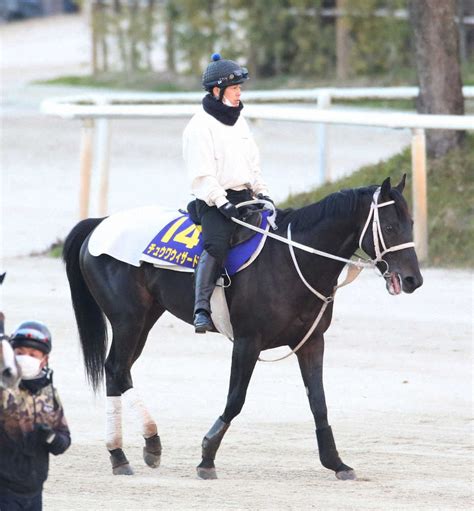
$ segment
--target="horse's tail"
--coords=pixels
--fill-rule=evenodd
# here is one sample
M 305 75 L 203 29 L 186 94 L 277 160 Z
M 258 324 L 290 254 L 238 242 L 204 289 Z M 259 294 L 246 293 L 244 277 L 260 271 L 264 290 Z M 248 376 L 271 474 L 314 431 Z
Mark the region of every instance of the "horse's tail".
M 102 383 L 107 345 L 107 329 L 105 317 L 91 293 L 84 278 L 80 265 L 80 249 L 88 236 L 104 218 L 90 218 L 81 221 L 71 230 L 64 243 L 62 257 L 65 264 L 70 288 L 72 301 L 80 338 L 87 377 L 96 392 Z

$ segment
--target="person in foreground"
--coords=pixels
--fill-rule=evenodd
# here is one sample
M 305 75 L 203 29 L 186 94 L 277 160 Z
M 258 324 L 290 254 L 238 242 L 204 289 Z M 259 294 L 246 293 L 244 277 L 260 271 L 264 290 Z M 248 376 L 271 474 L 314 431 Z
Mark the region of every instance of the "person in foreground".
M 190 121 L 183 132 L 183 154 L 191 184 L 191 190 L 196 199 L 196 213 L 201 224 L 204 246 L 195 274 L 195 292 L 194 325 L 196 333 L 204 333 L 214 328 L 211 318 L 210 299 L 226 258 L 235 224 L 231 221 L 232 217 L 239 218 L 239 212 L 235 205 L 241 202 L 256 198 L 270 200 L 267 186 L 261 176 L 259 152 L 246 121 L 242 115 L 241 86 L 248 78 L 248 70 L 233 61 L 224 59 L 218 54 L 214 54 L 202 77 L 202 86 L 207 92 L 202 102 L 202 108 Z
M 43 485 L 48 475 L 50 453 L 56 455 L 64 453 L 71 444 L 70 433 L 58 394 L 52 383 L 52 372 L 48 367 L 48 357 L 51 350 L 51 334 L 45 325 L 36 321 L 28 321 L 20 324 L 10 338 L 22 376 L 18 389 L 0 389 L 0 511 L 41 511 Z

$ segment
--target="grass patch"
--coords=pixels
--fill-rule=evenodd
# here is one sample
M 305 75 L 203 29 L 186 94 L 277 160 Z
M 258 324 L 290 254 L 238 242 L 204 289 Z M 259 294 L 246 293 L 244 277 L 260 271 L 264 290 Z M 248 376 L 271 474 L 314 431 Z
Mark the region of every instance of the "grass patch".
M 185 75 L 168 72 L 141 72 L 132 73 L 114 72 L 100 73 L 96 75 L 75 75 L 61 76 L 51 79 L 33 82 L 44 85 L 58 85 L 115 89 L 124 89 L 153 92 L 176 92 L 197 91 L 201 90 L 200 75 Z M 253 77 L 245 84 L 245 88 L 249 90 L 308 89 L 323 87 L 372 87 L 377 86 L 381 87 L 411 84 L 416 85 L 416 78 L 412 70 L 409 74 L 403 74 L 401 80 L 395 80 L 389 76 L 369 76 L 352 77 L 345 80 L 337 79 L 334 74 L 325 73 L 324 77 L 316 76 L 299 76 L 282 74 L 274 77 L 264 78 Z
M 199 83 L 197 79 L 192 80 L 181 76 L 162 75 L 155 73 L 135 73 L 130 75 L 121 73 L 103 73 L 97 76 L 89 75 L 76 75 L 60 76 L 52 79 L 36 81 L 33 83 L 44 85 L 59 85 L 75 87 L 87 87 L 121 90 L 126 89 L 147 92 L 185 92 L 199 90 Z
M 30 253 L 30 256 L 35 257 L 48 256 L 46 257 L 60 258 L 62 257 L 62 253 L 64 242 L 65 241 L 58 238 L 48 247 L 44 250 L 40 251 L 37 251 Z
M 474 268 L 474 135 L 469 135 L 461 148 L 453 151 L 441 159 L 428 161 L 428 207 L 429 265 L 439 267 Z M 411 153 L 408 149 L 384 162 L 362 168 L 354 174 L 306 193 L 290 196 L 281 207 L 300 207 L 320 200 L 327 195 L 340 189 L 379 184 L 389 175 L 392 179 L 392 184 L 396 185 L 403 173 L 407 173 L 407 186 L 404 194 L 411 209 L 412 207 Z

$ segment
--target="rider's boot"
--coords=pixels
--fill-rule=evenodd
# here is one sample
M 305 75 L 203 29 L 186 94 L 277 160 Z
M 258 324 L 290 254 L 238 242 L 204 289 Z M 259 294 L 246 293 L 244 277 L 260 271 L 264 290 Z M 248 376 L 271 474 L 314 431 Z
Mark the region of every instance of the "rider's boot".
M 221 271 L 221 266 L 220 262 L 205 250 L 201 254 L 198 265 L 195 271 L 195 297 L 194 320 L 195 333 L 205 333 L 208 331 L 214 330 L 214 326 L 211 317 L 210 299 Z

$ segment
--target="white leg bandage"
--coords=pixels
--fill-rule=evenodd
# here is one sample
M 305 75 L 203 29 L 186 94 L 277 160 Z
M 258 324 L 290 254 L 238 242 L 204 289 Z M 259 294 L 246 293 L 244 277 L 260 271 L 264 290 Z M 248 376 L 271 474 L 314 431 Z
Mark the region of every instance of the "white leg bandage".
M 106 398 L 106 445 L 108 450 L 114 450 L 112 449 L 122 448 L 122 400 L 121 396 L 112 396 Z
M 142 400 L 138 392 L 135 388 L 131 388 L 123 394 L 124 406 L 130 409 L 136 418 L 142 430 L 142 435 L 146 438 L 152 437 L 158 433 L 156 424 Z

